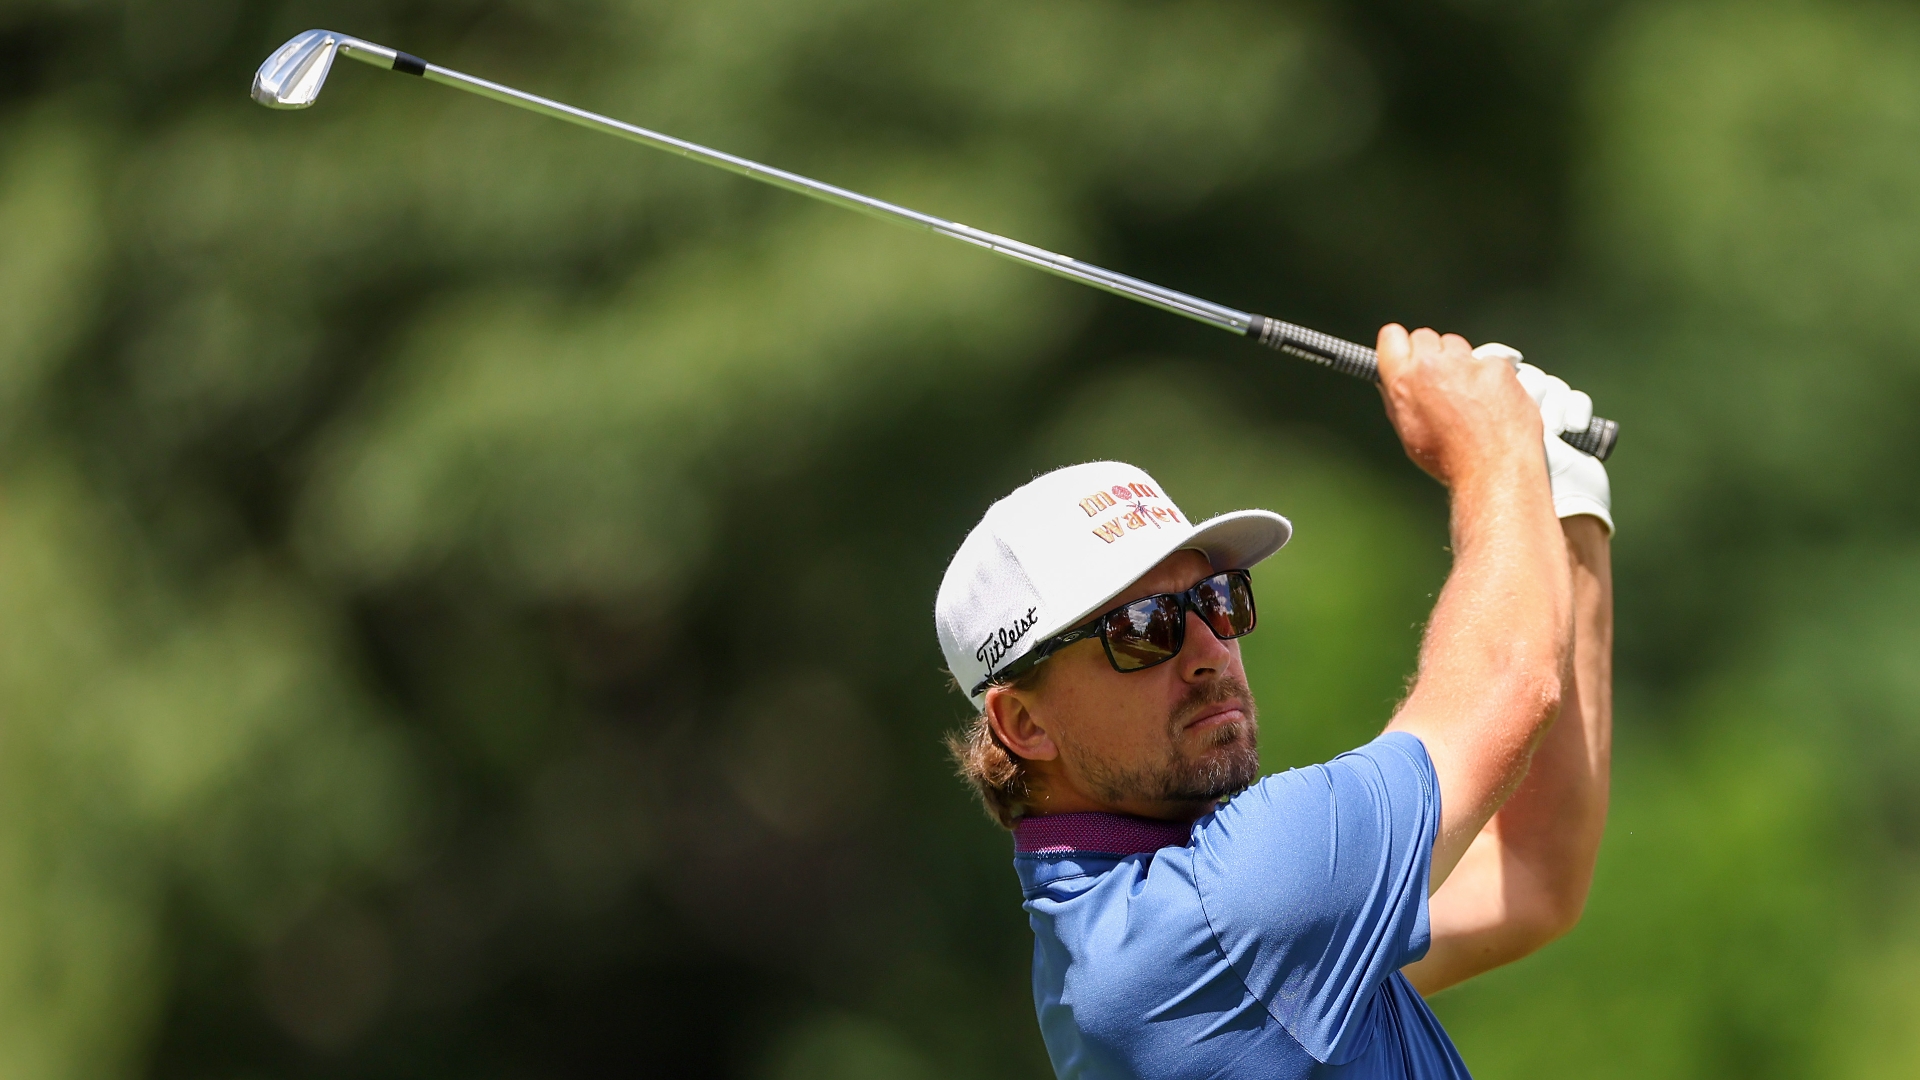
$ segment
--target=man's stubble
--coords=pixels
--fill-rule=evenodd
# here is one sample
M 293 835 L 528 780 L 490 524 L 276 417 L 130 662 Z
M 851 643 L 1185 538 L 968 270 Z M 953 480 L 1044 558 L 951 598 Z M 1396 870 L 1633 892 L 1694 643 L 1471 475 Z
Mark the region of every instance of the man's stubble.
M 1165 729 L 1166 753 L 1159 761 L 1136 766 L 1113 762 L 1063 741 L 1061 749 L 1071 755 L 1090 792 L 1105 802 L 1116 803 L 1134 801 L 1205 803 L 1220 800 L 1249 786 L 1258 777 L 1257 718 L 1250 690 L 1242 679 L 1224 675 L 1195 687 L 1172 712 Z M 1187 724 L 1199 713 L 1214 706 L 1237 701 L 1244 706 L 1245 719 L 1211 730 L 1197 754 L 1184 749 L 1182 735 Z

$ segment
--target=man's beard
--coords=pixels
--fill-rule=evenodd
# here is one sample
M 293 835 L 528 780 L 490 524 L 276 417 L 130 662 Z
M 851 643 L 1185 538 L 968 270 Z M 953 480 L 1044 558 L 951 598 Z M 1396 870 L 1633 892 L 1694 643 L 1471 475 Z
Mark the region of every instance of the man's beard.
M 1249 786 L 1258 777 L 1257 723 L 1252 696 L 1244 680 L 1223 675 L 1194 688 L 1169 716 L 1166 753 L 1159 761 L 1131 767 L 1100 759 L 1076 747 L 1062 747 L 1075 753 L 1076 763 L 1090 792 L 1107 803 L 1135 801 L 1202 803 L 1217 801 Z M 1195 752 L 1183 748 L 1185 726 L 1200 713 L 1218 705 L 1237 702 L 1243 707 L 1246 719 L 1219 726 L 1206 733 L 1205 743 Z

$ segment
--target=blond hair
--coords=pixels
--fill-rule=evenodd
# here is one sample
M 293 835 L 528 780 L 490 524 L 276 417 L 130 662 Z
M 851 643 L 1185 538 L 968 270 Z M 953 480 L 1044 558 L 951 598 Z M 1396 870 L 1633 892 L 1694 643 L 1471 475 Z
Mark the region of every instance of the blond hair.
M 1003 828 L 1012 830 L 1019 819 L 1029 812 L 1034 795 L 1028 763 L 1007 748 L 994 731 L 984 710 L 964 727 L 947 735 L 945 743 L 959 776 L 971 785 L 988 815 Z M 1036 690 L 1047 664 L 1042 663 L 1012 682 L 1012 687 L 1029 692 Z

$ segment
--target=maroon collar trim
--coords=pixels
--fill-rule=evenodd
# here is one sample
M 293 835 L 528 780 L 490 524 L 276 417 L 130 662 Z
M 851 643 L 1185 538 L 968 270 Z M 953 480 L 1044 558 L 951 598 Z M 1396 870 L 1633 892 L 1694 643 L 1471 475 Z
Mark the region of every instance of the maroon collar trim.
M 1014 829 L 1017 854 L 1051 855 L 1073 853 L 1094 853 L 1121 856 L 1148 853 L 1170 846 L 1184 846 L 1190 837 L 1191 823 L 1161 821 L 1097 812 L 1080 812 L 1028 817 L 1018 820 Z

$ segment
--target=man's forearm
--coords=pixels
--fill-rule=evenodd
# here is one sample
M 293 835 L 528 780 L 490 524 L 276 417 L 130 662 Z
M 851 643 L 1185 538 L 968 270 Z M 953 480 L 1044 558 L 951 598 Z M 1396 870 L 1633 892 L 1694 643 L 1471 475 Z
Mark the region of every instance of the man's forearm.
M 1608 803 L 1611 747 L 1612 592 L 1609 536 L 1596 518 L 1582 515 L 1564 521 L 1574 597 L 1575 635 L 1569 680 L 1560 718 L 1535 753 L 1525 781 L 1496 817 L 1500 838 L 1508 857 L 1525 862 L 1547 893 L 1545 900 L 1555 920 L 1553 937 L 1571 927 L 1583 909 L 1603 833 Z
M 1572 631 L 1572 605 L 1565 546 L 1553 505 L 1544 446 L 1544 421 L 1505 358 L 1476 355 L 1461 337 L 1383 326 L 1377 345 L 1383 402 L 1410 458 L 1450 489 L 1455 565 L 1429 623 L 1416 684 L 1389 726 L 1421 739 L 1439 783 L 1440 821 L 1432 852 L 1431 888 L 1443 882 L 1523 775 L 1531 749 L 1558 713 Z
M 1608 794 L 1611 739 L 1611 585 L 1607 534 L 1596 518 L 1582 515 L 1563 522 L 1574 597 L 1575 636 L 1560 718 L 1537 747 L 1522 785 L 1476 839 L 1450 878 L 1431 900 L 1432 945 L 1426 958 L 1405 970 L 1420 992 L 1429 994 L 1529 954 L 1572 927 L 1583 909 L 1604 826 Z
M 1564 541 L 1542 477 L 1523 469 L 1462 484 L 1454 493 L 1455 565 L 1429 623 L 1418 680 L 1392 726 L 1411 730 L 1424 740 L 1445 782 L 1451 776 L 1453 798 L 1443 801 L 1443 823 L 1434 851 L 1434 882 L 1443 881 L 1478 833 L 1519 782 L 1535 744 L 1559 708 L 1572 629 L 1572 604 Z

